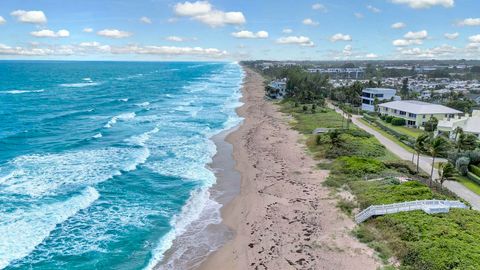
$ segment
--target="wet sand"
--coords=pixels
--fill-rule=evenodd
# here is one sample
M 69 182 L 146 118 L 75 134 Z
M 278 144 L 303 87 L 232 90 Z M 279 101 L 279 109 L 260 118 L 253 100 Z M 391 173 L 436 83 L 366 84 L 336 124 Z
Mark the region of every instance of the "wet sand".
M 244 123 L 236 130 L 227 136 L 227 141 L 233 145 L 233 154 L 236 170 L 241 174 L 240 193 L 235 197 L 235 181 L 228 181 L 232 176 L 218 174 L 218 184 L 215 189 L 224 191 L 231 190 L 218 198 L 223 205 L 221 212 L 223 221 L 220 225 L 228 227 L 226 234 L 221 228 L 218 232 L 229 240 L 221 248 L 214 252 L 200 265 L 199 269 L 205 270 L 262 269 L 376 269 L 380 264 L 371 249 L 360 243 L 350 233 L 356 224 L 336 208 L 337 200 L 328 188 L 322 186 L 322 182 L 326 179 L 328 172 L 315 169 L 316 162 L 306 153 L 303 145 L 299 142 L 302 138 L 300 134 L 290 128 L 284 115 L 279 112 L 274 104 L 264 99 L 263 77 L 247 68 L 242 101 L 246 104 L 238 109 L 239 116 L 245 117 Z M 214 162 L 213 168 L 219 168 Z

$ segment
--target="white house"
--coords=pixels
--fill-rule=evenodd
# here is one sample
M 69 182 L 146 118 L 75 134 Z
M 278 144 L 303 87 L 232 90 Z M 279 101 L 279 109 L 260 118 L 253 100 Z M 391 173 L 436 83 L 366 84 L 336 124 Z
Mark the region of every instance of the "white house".
M 457 128 L 461 128 L 465 133 L 473 134 L 480 138 L 480 110 L 474 110 L 472 114 L 468 116 L 460 117 L 456 118 L 446 119 L 439 121 L 437 128 L 439 132 L 443 132 L 448 134 L 451 139 L 455 138 L 455 132 Z
M 285 78 L 278 80 L 271 81 L 268 86 L 269 86 L 270 90 L 266 93 L 270 98 L 279 99 L 283 98 L 286 94 L 286 89 L 287 79 Z
M 404 101 L 395 101 L 379 104 L 379 112 L 383 115 L 388 115 L 396 117 L 405 119 L 408 126 L 417 127 L 422 127 L 430 118 L 434 117 L 439 120 L 457 118 L 464 113 L 463 112 L 441 105 L 437 104 L 433 104 L 425 102 L 414 100 L 408 100 Z
M 375 111 L 375 109 L 374 102 L 376 98 L 378 101 L 393 100 L 398 100 L 401 98 L 395 95 L 396 91 L 395 89 L 383 88 L 367 88 L 362 91 L 362 110 L 371 112 Z

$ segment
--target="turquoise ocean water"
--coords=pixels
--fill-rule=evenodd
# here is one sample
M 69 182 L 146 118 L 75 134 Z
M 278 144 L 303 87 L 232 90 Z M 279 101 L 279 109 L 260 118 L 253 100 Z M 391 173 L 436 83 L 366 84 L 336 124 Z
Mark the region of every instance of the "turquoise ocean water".
M 216 152 L 215 145 L 209 138 L 236 125 L 242 120 L 234 113 L 239 102 L 243 71 L 237 63 L 202 63 L 78 62 L 38 62 L 0 61 L 0 268 L 11 269 L 148 269 L 160 261 L 174 239 L 185 231 L 190 223 L 198 218 L 201 211 L 218 213 L 219 205 L 211 199 L 208 189 L 216 182 L 215 176 L 206 166 Z M 209 217 L 205 222 L 218 222 L 218 214 Z

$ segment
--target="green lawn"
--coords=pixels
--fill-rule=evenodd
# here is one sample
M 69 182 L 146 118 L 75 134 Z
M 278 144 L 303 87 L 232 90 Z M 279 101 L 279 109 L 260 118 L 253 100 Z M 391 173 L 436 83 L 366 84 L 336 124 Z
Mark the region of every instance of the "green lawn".
M 416 152 L 410 147 L 403 143 L 394 136 L 376 126 L 371 124 L 367 121 L 363 119 L 359 119 L 359 121 L 375 130 L 381 134 L 394 142 L 406 150 L 411 153 L 412 153 Z
M 302 105 L 295 108 L 291 102 L 287 102 L 280 104 L 281 111 L 285 113 L 290 114 L 296 119 L 292 124 L 294 128 L 304 134 L 311 134 L 317 128 L 339 128 L 346 127 L 346 120 L 340 115 L 333 110 L 326 108 L 317 108 L 316 112 L 314 113 L 311 112 L 311 105 L 307 105 L 308 109 L 305 113 L 302 107 Z M 355 125 L 351 125 L 352 128 Z
M 470 190 L 475 193 L 479 195 L 480 195 L 480 185 L 472 181 L 466 177 L 462 176 L 455 176 L 454 178 L 463 185 Z
M 411 137 L 416 138 L 424 132 L 424 131 L 419 129 L 407 127 L 405 126 L 395 126 L 380 119 L 379 119 L 384 125 L 398 132 Z

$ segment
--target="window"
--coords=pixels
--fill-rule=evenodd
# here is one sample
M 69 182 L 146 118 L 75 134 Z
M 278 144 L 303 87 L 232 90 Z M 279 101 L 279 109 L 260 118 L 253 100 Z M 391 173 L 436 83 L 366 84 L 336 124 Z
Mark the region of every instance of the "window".
M 400 111 L 400 115 L 406 115 L 406 112 L 402 111 Z
M 384 96 L 384 94 L 376 94 L 375 97 L 379 98 L 383 98 Z
M 415 118 L 416 116 L 416 114 L 410 113 L 407 115 L 411 118 Z
M 371 105 L 371 101 L 366 99 L 363 99 L 362 103 L 365 104 Z
M 408 122 L 407 120 L 407 125 L 410 126 L 416 126 L 416 122 L 414 121 L 409 120 Z
M 422 115 L 424 116 L 421 118 L 425 119 L 426 117 L 426 115 Z

